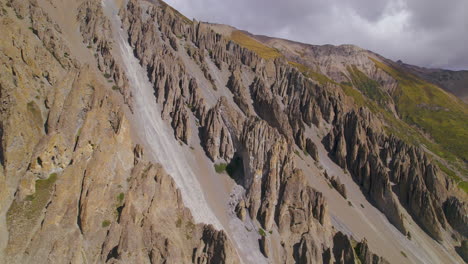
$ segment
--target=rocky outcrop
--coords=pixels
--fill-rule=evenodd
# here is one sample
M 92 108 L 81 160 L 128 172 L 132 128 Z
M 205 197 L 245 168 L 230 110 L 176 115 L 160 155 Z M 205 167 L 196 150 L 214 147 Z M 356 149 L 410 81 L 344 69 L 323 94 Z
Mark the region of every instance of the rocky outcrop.
M 468 262 L 468 240 L 464 240 L 459 247 L 456 247 L 456 250 L 458 254 L 462 257 L 465 262 Z
M 364 239 L 356 245 L 355 249 L 357 257 L 358 257 L 362 264 L 389 264 L 389 262 L 385 259 L 377 255 L 372 253 L 370 250 L 366 239 Z
M 465 237 L 468 237 L 468 212 L 467 205 L 459 200 L 455 197 L 451 196 L 444 202 L 443 207 L 444 213 L 447 220 L 450 225 L 461 234 Z
M 334 235 L 333 240 L 333 253 L 335 260 L 334 264 L 345 264 L 354 263 L 355 258 L 355 254 L 350 240 L 347 235 L 342 234 L 344 233 L 339 232 Z
M 298 244 L 295 245 L 294 259 L 296 263 L 300 263 L 309 264 L 316 263 L 323 261 L 322 263 L 330 263 L 326 261 L 324 260 L 326 259 L 321 259 L 320 251 L 316 244 L 315 244 L 314 240 L 311 239 L 310 236 L 304 235 Z M 321 254 L 325 254 L 327 253 L 323 253 Z
M 392 136 L 388 137 L 378 132 L 378 127 L 368 111 L 362 109 L 357 112 L 352 112 L 336 122 L 334 128 L 324 140 L 325 145 L 330 151 L 332 156 L 340 166 L 349 170 L 354 179 L 368 196 L 387 216 L 394 225 L 405 234 L 405 230 L 396 199 L 397 196 L 402 205 L 406 207 L 415 220 L 434 238 L 440 240 L 442 228 L 445 228 L 446 224 L 441 202 L 446 200 L 447 192 L 446 182 L 436 166 L 431 164 L 427 157 L 423 154 L 422 150 L 410 146 Z M 396 184 L 392 189 L 391 184 Z
M 240 78 L 241 73 L 239 69 L 235 69 L 232 73 L 226 86 L 226 87 L 230 89 L 234 96 L 234 101 L 239 107 L 243 112 L 245 115 L 249 115 L 250 111 L 248 101 L 249 103 L 250 97 L 248 91 L 244 86 L 241 81 L 241 76 Z
M 262 253 L 265 257 L 269 257 L 270 255 L 270 251 L 271 243 L 269 238 L 265 235 L 264 237 L 263 235 L 259 241 L 260 249 Z
M 205 25 L 185 23 L 176 15 L 165 9 L 151 6 L 144 12 L 136 2 L 130 1 L 125 10 L 121 11 L 124 27 L 129 33 L 129 41 L 141 63 L 147 70 L 150 81 L 154 84 L 157 100 L 163 106 L 162 117 L 171 117 L 169 113 L 178 111 L 173 102 L 180 100 L 191 106 L 192 113 L 199 120 L 201 143 L 208 157 L 215 161 L 220 159 L 230 162 L 235 156 L 242 160 L 244 171 L 243 176 L 239 181 L 247 191 L 244 205 L 237 205 L 237 214 L 243 220 L 247 211 L 252 219 L 257 219 L 266 231 L 278 226 L 283 240 L 286 253 L 284 257 L 286 262 L 292 262 L 294 247 L 302 239 L 321 241 L 314 243 L 327 245 L 331 243 L 328 235 L 329 225 L 326 204 L 322 195 L 307 184 L 301 172 L 296 170 L 292 158 L 292 148 L 285 137 L 263 120 L 253 117 L 247 119 L 230 106 L 226 98 L 220 97 L 214 107 L 208 108 L 195 80 L 190 77 L 178 56 L 166 41 L 168 35 L 181 35 L 192 42 L 195 47 L 188 50 L 198 65 L 203 65 L 206 58 L 202 58 L 198 55 L 211 50 L 210 57 L 220 69 L 226 66 L 233 71 L 227 86 L 234 95 L 234 99 L 244 114 L 248 114 L 248 92 L 240 81 L 239 63 L 251 66 L 256 63 L 254 56 L 246 56 L 243 49 L 208 30 Z M 269 255 L 268 240 L 266 237 L 262 243 L 264 254 Z M 262 96 L 258 92 L 253 99 L 257 111 Z M 144 20 L 143 12 L 157 21 L 161 29 L 156 28 L 152 19 Z M 289 120 L 287 115 L 282 115 L 284 126 L 276 126 L 280 129 L 288 126 Z M 321 258 L 321 246 L 316 255 L 315 261 Z M 262 88 L 253 84 L 250 89 L 255 91 Z M 292 138 L 292 128 L 286 134 Z M 259 85 L 262 80 L 256 79 Z
M 342 184 L 338 177 L 333 176 L 330 178 L 330 182 L 334 189 L 335 188 L 346 200 L 347 198 L 346 188 L 344 184 Z
M 111 235 L 113 239 L 108 240 L 104 249 L 108 251 L 107 259 L 112 251 L 111 257 L 121 262 L 140 262 L 149 261 L 153 263 L 173 262 L 196 263 L 238 263 L 237 255 L 226 235 L 223 231 L 217 231 L 211 225 L 194 224 L 188 209 L 184 207 L 180 194 L 170 176 L 166 174 L 160 166 L 143 162 L 139 162 L 132 171 L 132 175 L 125 205 L 121 213 L 120 220 L 117 224 L 123 226 L 114 230 L 119 233 Z M 136 223 L 135 216 L 140 216 Z
M 204 121 L 204 125 L 201 130 L 201 134 L 200 136 L 202 144 L 203 145 L 208 156 L 213 160 L 217 160 L 218 158 L 226 160 L 231 160 L 234 155 L 234 149 L 232 137 L 229 130 L 223 120 L 222 114 L 223 104 L 226 104 L 225 98 L 221 98 L 215 107 L 209 110 Z
M 171 124 L 174 129 L 175 137 L 183 141 L 184 143 L 189 144 L 190 134 L 191 136 L 191 131 L 189 121 L 189 115 L 188 111 L 185 107 L 183 102 L 180 98 L 176 103 L 175 108 L 178 110 L 172 113 L 172 122 Z
M 101 3 L 87 0 L 83 2 L 78 9 L 77 20 L 80 21 L 80 31 L 82 35 L 84 44 L 88 46 L 86 47 L 95 51 L 95 56 L 99 70 L 101 71 L 105 78 L 113 82 L 113 90 L 118 90 L 122 95 L 126 104 L 132 109 L 132 95 L 129 87 L 128 80 L 120 65 L 117 62 L 112 52 L 113 42 L 113 37 L 112 32 L 108 18 L 104 14 L 102 8 Z
M 360 185 L 364 192 L 372 201 L 402 233 L 406 234 L 402 216 L 395 196 L 392 191 L 390 183 L 390 178 L 383 162 L 378 155 L 379 151 L 379 135 L 370 128 L 371 122 L 369 113 L 361 108 L 360 113 L 351 112 L 341 119 L 337 120 L 333 130 L 327 136 L 324 140 L 324 144 L 338 164 L 344 168 L 350 171 L 355 181 Z M 356 115 L 360 115 L 359 119 Z
M 306 141 L 306 150 L 309 155 L 316 161 L 319 161 L 318 150 L 314 142 L 309 138 L 307 138 Z
M 254 109 L 258 115 L 272 126 L 278 129 L 288 140 L 292 140 L 302 149 L 306 150 L 307 145 L 307 141 L 304 135 L 305 127 L 313 125 L 321 127 L 323 122 L 331 122 L 343 112 L 343 105 L 338 103 L 339 96 L 336 85 L 330 83 L 325 86 L 319 86 L 313 81 L 305 76 L 295 68 L 287 64 L 283 59 L 279 58 L 269 64 L 269 68 L 275 69 L 273 71 L 269 70 L 265 67 L 257 70 L 262 73 L 258 75 L 250 87 L 252 96 Z

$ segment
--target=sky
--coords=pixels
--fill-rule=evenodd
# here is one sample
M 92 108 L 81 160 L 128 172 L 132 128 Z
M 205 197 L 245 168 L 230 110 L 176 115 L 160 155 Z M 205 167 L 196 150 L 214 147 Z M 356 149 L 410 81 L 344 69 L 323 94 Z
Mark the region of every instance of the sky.
M 257 34 L 288 39 L 313 44 L 353 44 L 371 50 L 391 59 L 424 67 L 468 70 L 468 0 L 166 0 L 166 2 L 188 17 L 207 22 L 227 24 Z

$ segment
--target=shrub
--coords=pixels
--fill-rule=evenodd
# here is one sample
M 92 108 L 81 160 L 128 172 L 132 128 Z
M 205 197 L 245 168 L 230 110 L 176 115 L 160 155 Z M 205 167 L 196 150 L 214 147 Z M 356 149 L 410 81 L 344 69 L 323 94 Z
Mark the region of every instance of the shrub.
M 227 164 L 225 163 L 221 163 L 219 164 L 215 164 L 214 167 L 216 172 L 218 173 L 222 173 L 226 172 Z
M 121 205 L 124 199 L 125 195 L 124 193 L 120 193 L 117 197 L 117 201 L 118 200 Z
M 263 236 L 263 237 L 267 235 L 265 230 L 263 228 L 259 228 L 258 232 L 259 234 L 259 235 Z
M 111 223 L 109 220 L 104 220 L 102 223 L 102 227 L 104 228 L 109 226 Z

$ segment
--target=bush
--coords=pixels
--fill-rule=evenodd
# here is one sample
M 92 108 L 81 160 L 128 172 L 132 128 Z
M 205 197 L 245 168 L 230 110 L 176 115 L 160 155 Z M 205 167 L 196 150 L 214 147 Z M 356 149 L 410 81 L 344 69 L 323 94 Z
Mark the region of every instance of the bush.
M 109 220 L 104 220 L 102 223 L 102 227 L 104 228 L 109 226 L 111 223 Z
M 117 201 L 118 200 L 121 205 L 124 199 L 125 195 L 124 193 L 120 193 L 117 197 Z
M 218 173 L 222 173 L 226 172 L 227 164 L 225 163 L 222 163 L 218 164 L 214 164 L 215 171 Z
M 259 228 L 258 232 L 259 234 L 260 235 L 264 237 L 267 235 L 264 229 L 263 228 Z

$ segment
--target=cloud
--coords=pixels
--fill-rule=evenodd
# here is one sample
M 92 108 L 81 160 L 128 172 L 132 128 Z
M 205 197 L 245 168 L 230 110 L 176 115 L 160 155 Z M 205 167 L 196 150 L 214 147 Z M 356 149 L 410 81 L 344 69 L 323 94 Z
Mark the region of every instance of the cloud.
M 407 63 L 428 67 L 436 67 L 454 69 L 468 69 L 468 0 L 450 0 L 446 1 L 434 0 L 292 0 L 288 1 L 280 0 L 166 0 L 166 2 L 189 17 L 204 21 L 228 24 L 252 33 L 284 38 L 312 44 L 354 44 L 373 51 L 394 60 L 400 59 Z

